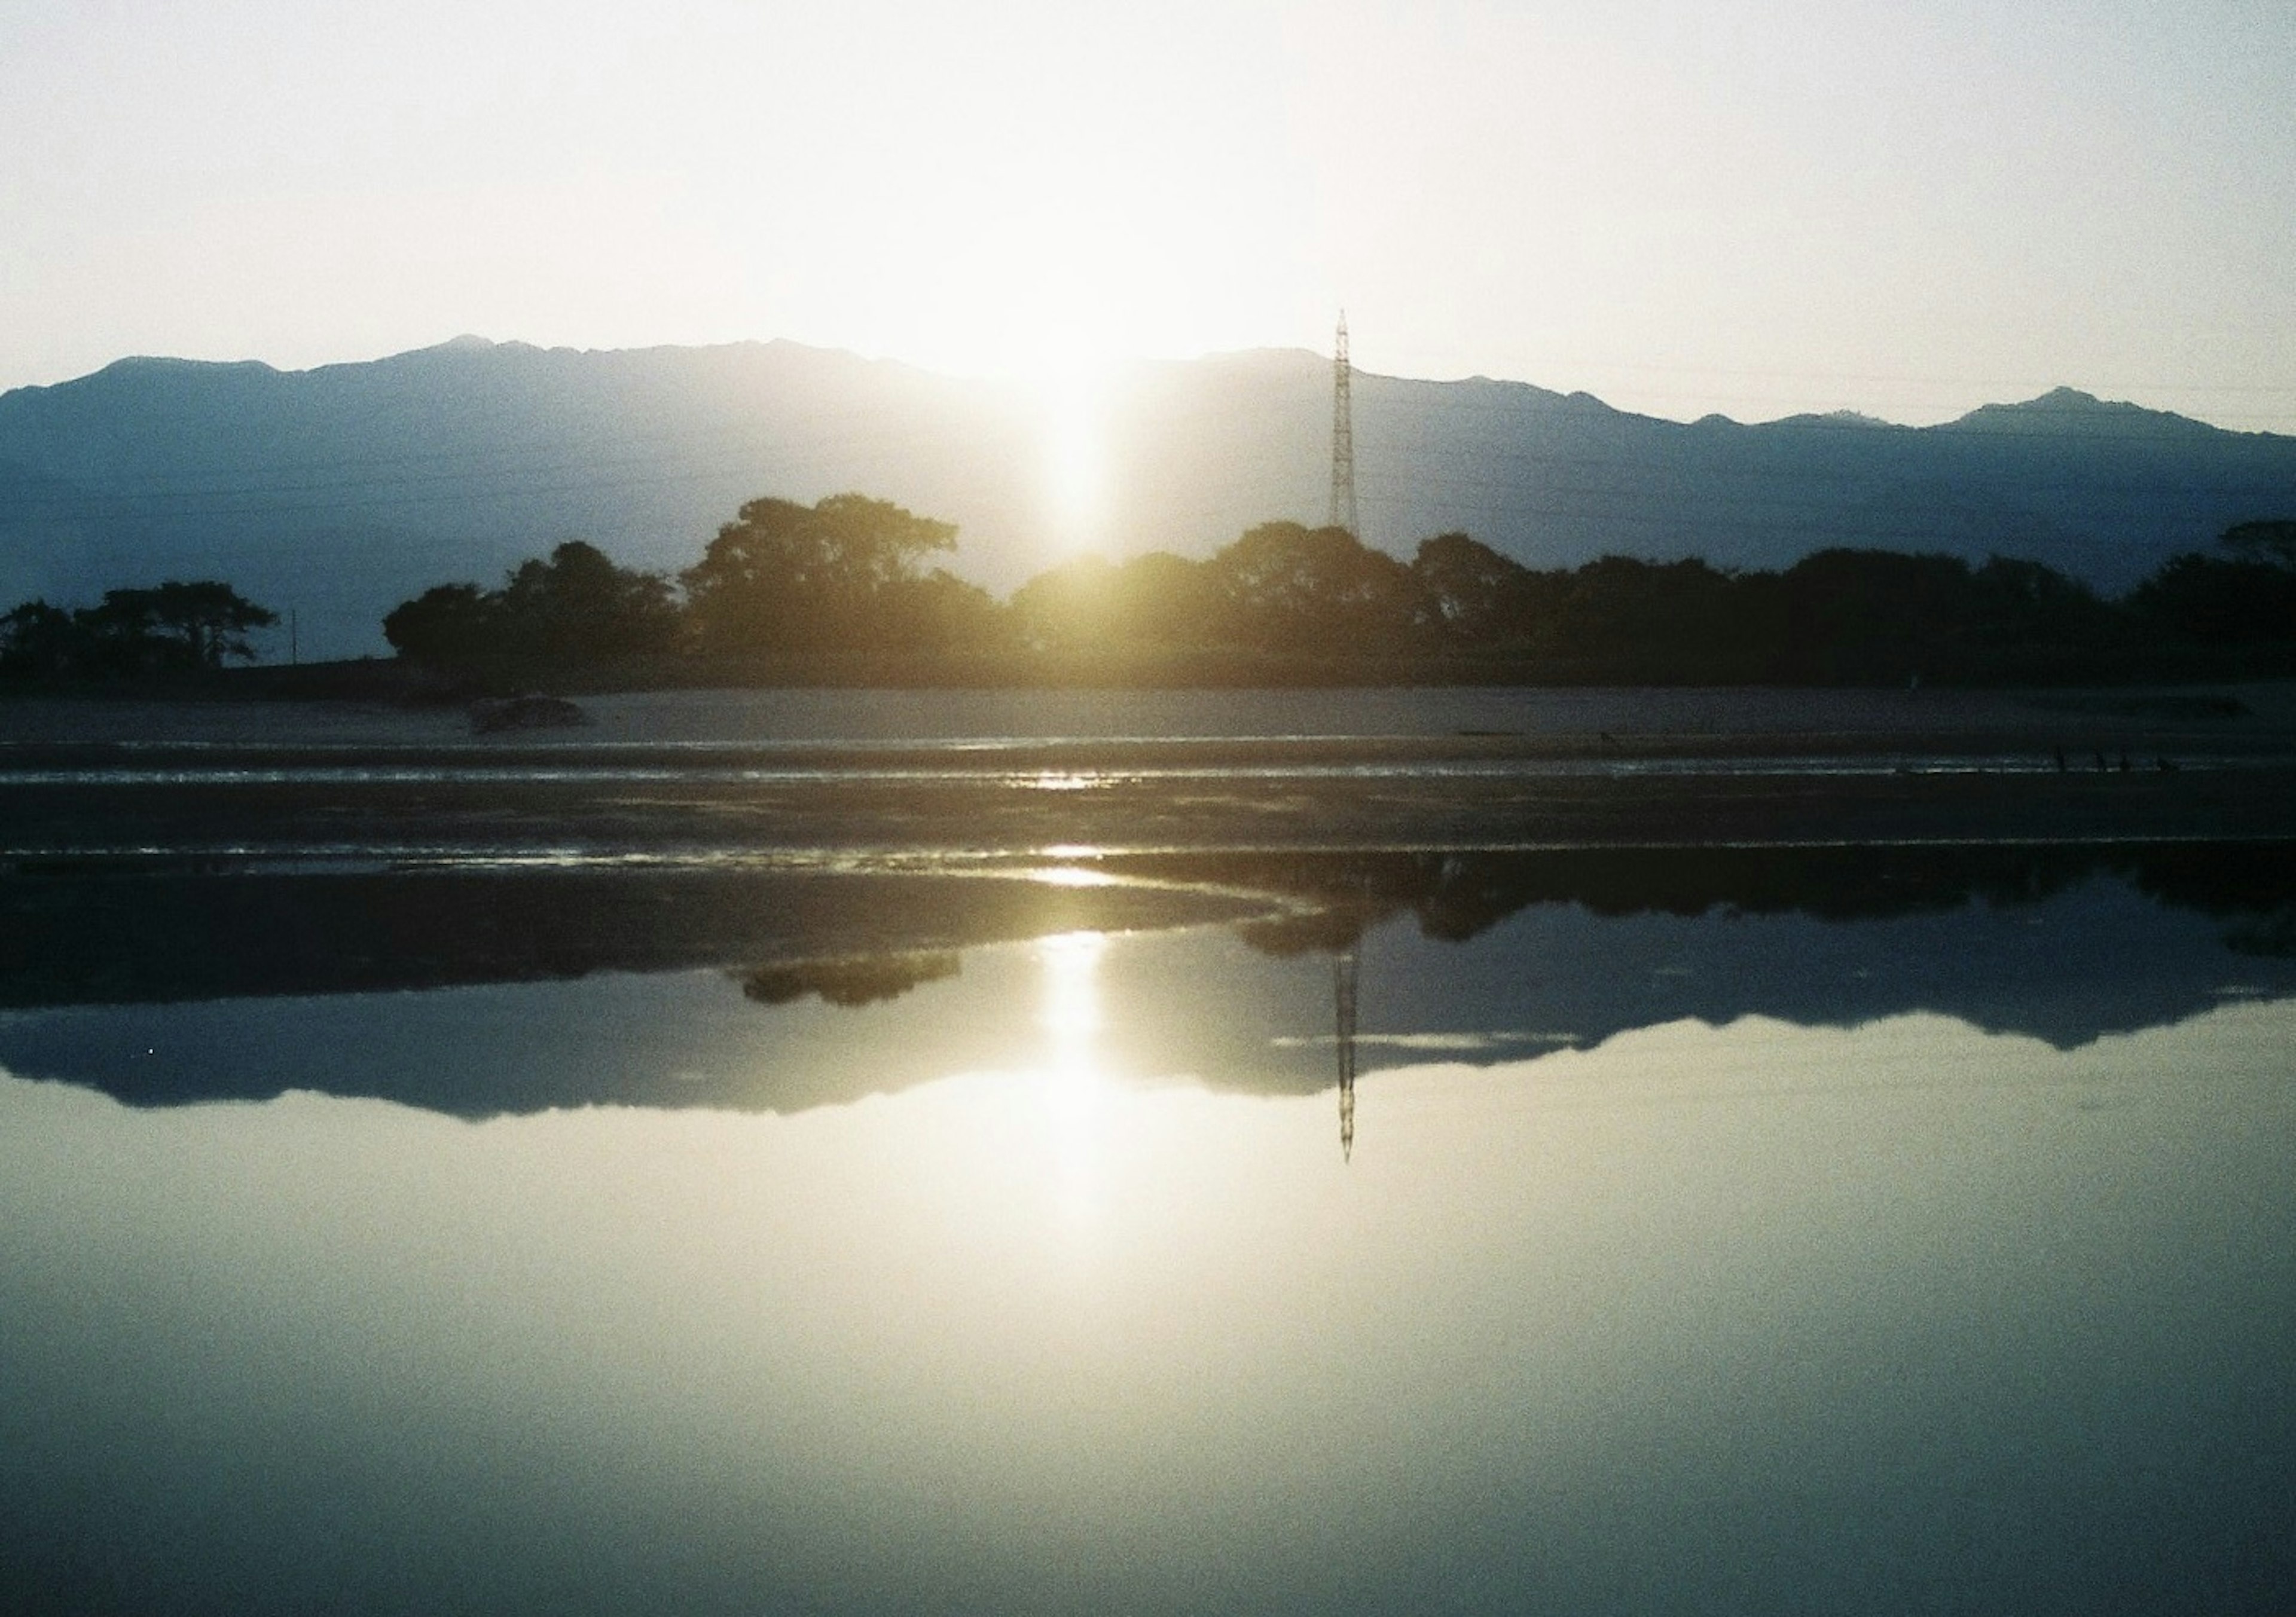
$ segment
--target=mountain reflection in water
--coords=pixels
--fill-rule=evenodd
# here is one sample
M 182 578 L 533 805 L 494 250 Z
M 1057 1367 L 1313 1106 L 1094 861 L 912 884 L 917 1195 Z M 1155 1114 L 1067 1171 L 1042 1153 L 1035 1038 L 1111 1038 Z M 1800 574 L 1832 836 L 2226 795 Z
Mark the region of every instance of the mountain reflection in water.
M 968 866 L 528 870 L 19 870 L 0 896 L 0 1612 L 584 1613 L 2287 1613 L 2296 1602 L 2296 1090 L 2291 852 L 2247 847 L 1178 857 Z
M 424 1110 L 303 1093 L 261 1104 L 130 1109 L 66 1083 L 0 1082 L 0 1610 L 208 1613 L 1046 1613 L 1550 1612 L 1666 1617 L 1728 1613 L 2285 1613 L 2296 1594 L 2296 1334 L 2292 1332 L 2296 1006 L 2246 1001 L 2068 1052 L 1922 1015 L 1846 1029 L 1678 1021 L 1525 1063 L 1367 1073 L 1355 1161 L 1331 1148 L 1328 1100 L 1121 1082 L 1120 939 L 1076 932 L 982 953 L 1027 1012 L 992 1041 L 1009 1065 L 793 1115 L 611 1106 L 466 1122 Z M 1299 1009 L 1307 1026 L 1331 1012 L 1329 961 L 1304 956 Z M 851 1026 L 970 984 L 966 976 L 829 1017 Z M 760 1010 L 720 976 L 719 999 L 759 1025 L 791 1012 Z M 1181 1015 L 1219 1008 L 1203 976 Z M 1382 968 L 1365 953 L 1365 1022 Z
M 1113 1074 L 1277 1094 L 1338 1087 L 1347 1143 L 1357 1074 L 1431 1055 L 1480 1063 L 1603 1042 L 1626 1031 L 1690 1017 L 1720 1026 L 1749 1016 L 1841 1027 L 1921 1010 L 2071 1049 L 2107 1033 L 2177 1023 L 2231 998 L 2296 994 L 2296 848 L 2206 846 L 1603 850 L 1544 853 L 1175 855 L 1023 865 L 914 867 L 265 872 L 259 869 L 29 870 L 4 884 L 0 1066 L 94 1086 L 139 1106 L 266 1097 L 294 1088 L 375 1097 L 471 1117 L 591 1104 L 798 1110 L 1029 1058 L 1046 937 L 1096 935 L 1101 1057 Z

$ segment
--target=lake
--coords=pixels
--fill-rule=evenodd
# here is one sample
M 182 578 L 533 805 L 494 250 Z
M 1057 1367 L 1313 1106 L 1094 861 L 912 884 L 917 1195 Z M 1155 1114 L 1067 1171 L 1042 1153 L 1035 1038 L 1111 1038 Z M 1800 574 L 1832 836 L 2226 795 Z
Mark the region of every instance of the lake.
M 0 1035 L 0 1608 L 103 1612 L 2285 1612 L 2296 1593 L 2296 855 L 2280 845 L 1240 853 L 436 870 L 211 860 L 17 872 Z

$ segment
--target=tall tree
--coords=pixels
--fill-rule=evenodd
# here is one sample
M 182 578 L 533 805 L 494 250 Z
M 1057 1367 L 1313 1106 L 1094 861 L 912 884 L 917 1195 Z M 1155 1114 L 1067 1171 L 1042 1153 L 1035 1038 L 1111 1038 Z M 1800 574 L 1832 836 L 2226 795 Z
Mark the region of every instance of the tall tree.
M 1220 595 L 1226 635 L 1235 642 L 1283 652 L 1399 653 L 1414 640 L 1418 592 L 1409 568 L 1391 556 L 1364 545 L 1343 527 L 1310 528 L 1284 520 L 1256 526 L 1212 558 L 1206 572 Z
M 898 643 L 899 614 L 886 611 L 904 584 L 917 584 L 923 558 L 955 546 L 955 525 L 914 515 L 898 505 L 853 493 L 828 496 L 810 507 L 779 498 L 753 499 L 712 539 L 701 561 L 680 576 L 702 643 L 726 649 L 791 651 L 880 649 Z
M 70 612 L 37 599 L 25 601 L 0 617 L 0 673 L 44 679 L 58 678 L 72 672 L 80 657 L 80 638 Z
M 555 659 L 591 659 L 668 649 L 677 634 L 677 616 L 668 582 L 653 574 L 619 568 L 594 546 L 577 539 L 558 544 L 547 559 L 529 559 L 512 570 L 500 596 L 496 613 L 510 650 Z
M 107 591 L 99 605 L 73 614 L 91 665 L 111 673 L 149 673 L 221 666 L 227 658 L 251 660 L 255 654 L 247 635 L 251 630 L 276 624 L 277 615 L 242 598 L 226 584 L 204 581 L 168 581 L 155 587 Z
M 242 598 L 226 584 L 216 581 L 168 582 L 142 593 L 151 621 L 161 633 L 179 642 L 192 664 L 209 668 L 220 667 L 227 657 L 251 661 L 255 655 L 248 636 L 251 630 L 276 625 L 276 614 Z
M 1518 637 L 1527 632 L 1534 575 L 1520 563 L 1456 530 L 1421 542 L 1410 568 L 1422 593 L 1418 609 L 1423 625 L 1440 640 L 1466 644 L 1485 643 Z
M 149 675 L 220 667 L 228 659 L 251 660 L 256 655 L 249 633 L 278 622 L 275 614 L 242 598 L 228 584 L 205 581 L 168 581 L 154 587 L 112 589 L 96 606 L 68 611 L 43 600 L 26 600 L 0 618 L 0 667 L 17 674 L 45 678 L 86 675 Z
M 2264 560 L 2228 559 L 2188 552 L 2173 557 L 2131 593 L 2128 603 L 2142 617 L 2194 645 L 2218 647 L 2296 639 L 2296 570 Z
M 1018 633 L 1024 642 L 1042 650 L 1086 651 L 1111 645 L 1175 647 L 1200 646 L 1217 637 L 1217 600 L 1206 564 L 1162 551 L 1153 551 L 1113 564 L 1095 553 L 1079 557 L 1036 576 L 1014 593 L 1011 606 Z
M 681 619 L 668 583 L 656 575 L 619 567 L 594 546 L 578 539 L 559 544 L 547 559 L 529 559 L 509 571 L 503 589 L 488 592 L 470 584 L 439 584 L 396 608 L 383 621 L 384 636 L 402 657 L 436 664 L 472 663 L 505 656 L 574 662 L 668 650 L 678 638 Z
M 384 637 L 400 657 L 417 662 L 445 666 L 482 658 L 498 648 L 499 596 L 468 582 L 431 586 L 418 597 L 398 604 L 383 620 Z

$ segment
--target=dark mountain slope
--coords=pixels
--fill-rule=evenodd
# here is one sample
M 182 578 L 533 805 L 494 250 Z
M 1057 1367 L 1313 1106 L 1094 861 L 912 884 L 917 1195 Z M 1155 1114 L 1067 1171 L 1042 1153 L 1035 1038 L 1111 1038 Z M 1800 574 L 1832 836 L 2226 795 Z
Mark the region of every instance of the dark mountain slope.
M 672 571 L 689 563 L 743 499 L 767 491 L 806 501 L 855 487 L 960 524 L 957 570 L 1003 591 L 1077 543 L 1048 496 L 1048 440 L 1064 406 L 1021 384 L 957 380 L 786 342 L 586 353 L 466 339 L 383 360 L 286 373 L 264 366 L 134 358 L 70 383 L 0 395 L 0 605 L 37 593 L 69 601 L 167 576 L 221 576 L 265 605 L 298 612 L 307 656 L 379 649 L 381 614 L 429 584 L 458 578 L 492 584 L 510 564 L 568 537 L 588 537 L 621 561 Z M 1355 387 L 1360 500 L 1365 537 L 1402 555 L 1430 534 L 1459 527 L 1537 566 L 1570 565 L 1606 551 L 1773 567 L 1833 543 L 2032 556 L 2116 590 L 2243 518 L 2296 512 L 2296 437 L 2231 432 L 2066 390 L 1918 430 L 1836 415 L 1748 426 L 1716 417 L 1685 424 L 1616 412 L 1595 398 L 1481 379 L 1440 383 L 1363 375 Z M 1107 501 L 1084 537 L 1117 554 L 1159 547 L 1201 555 L 1269 518 L 1323 519 L 1329 484 L 1330 364 L 1310 353 L 1266 351 L 1133 367 L 1076 430 L 1103 443 Z

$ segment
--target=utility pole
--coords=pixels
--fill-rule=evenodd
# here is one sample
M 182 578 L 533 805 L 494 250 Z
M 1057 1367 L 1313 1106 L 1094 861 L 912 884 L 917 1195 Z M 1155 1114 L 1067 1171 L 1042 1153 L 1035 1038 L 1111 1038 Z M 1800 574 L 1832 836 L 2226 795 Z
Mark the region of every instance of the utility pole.
M 1332 484 L 1327 526 L 1341 529 L 1359 538 L 1351 421 L 1351 370 L 1347 322 L 1343 309 L 1340 314 L 1335 339 Z

